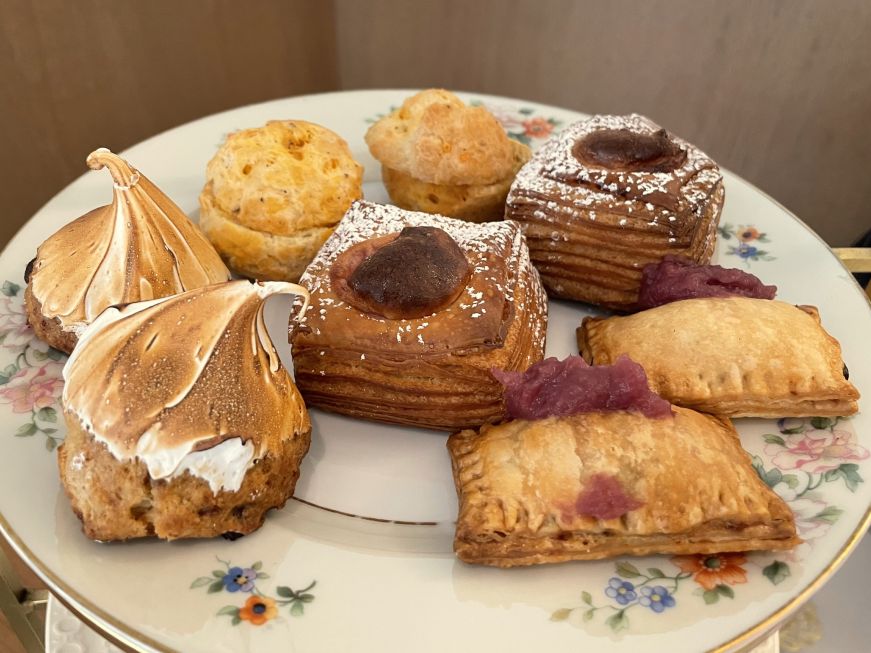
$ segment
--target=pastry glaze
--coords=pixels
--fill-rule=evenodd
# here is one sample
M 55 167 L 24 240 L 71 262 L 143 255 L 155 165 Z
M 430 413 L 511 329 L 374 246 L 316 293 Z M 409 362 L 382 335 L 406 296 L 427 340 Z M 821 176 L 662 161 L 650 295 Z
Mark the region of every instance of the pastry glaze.
M 79 332 L 108 307 L 153 299 L 228 280 L 229 272 L 212 246 L 178 206 L 144 176 L 122 159 L 105 148 L 90 153 L 86 163 L 95 171 L 107 167 L 115 184 L 112 204 L 95 209 L 62 228 L 40 246 L 31 275 L 32 290 L 44 316 L 59 321 L 63 330 Z
M 309 419 L 303 401 L 274 348 L 263 321 L 263 303 L 268 296 L 285 292 L 303 297 L 303 312 L 308 302 L 308 291 L 291 283 L 234 281 L 193 290 L 183 294 L 105 311 L 85 333 L 65 367 L 63 403 L 68 419 L 75 419 L 119 460 L 142 459 L 152 479 L 170 478 L 187 471 L 208 481 L 213 492 L 238 490 L 247 468 L 269 452 L 277 452 L 284 440 L 309 429 Z
M 507 197 L 505 218 L 521 223 L 535 265 L 549 294 L 626 311 L 636 304 L 643 266 L 660 261 L 667 255 L 679 255 L 697 263 L 708 263 L 713 253 L 724 196 L 722 177 L 716 164 L 695 146 L 667 132 L 645 117 L 633 114 L 626 116 L 599 115 L 571 125 L 544 144 L 518 174 Z

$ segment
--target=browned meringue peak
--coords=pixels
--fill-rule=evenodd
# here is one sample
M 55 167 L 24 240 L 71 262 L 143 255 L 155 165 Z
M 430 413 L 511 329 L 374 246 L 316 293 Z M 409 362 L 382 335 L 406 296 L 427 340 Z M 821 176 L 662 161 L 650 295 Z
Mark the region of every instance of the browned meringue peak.
M 274 449 L 286 439 L 310 427 L 303 401 L 277 354 L 263 321 L 263 307 L 266 297 L 282 293 L 302 296 L 303 312 L 308 305 L 309 293 L 299 285 L 283 282 L 252 282 L 241 280 L 195 289 L 175 296 L 108 309 L 85 331 L 64 370 L 63 404 L 68 416 L 76 418 L 120 460 L 138 457 L 145 462 L 153 479 L 171 476 L 188 453 L 210 449 L 233 437 L 253 444 L 253 461 Z
M 65 330 L 74 330 L 90 323 L 108 306 L 153 299 L 228 280 L 231 276 L 214 248 L 178 206 L 143 175 L 121 158 L 103 147 L 89 154 L 87 165 L 94 170 L 108 168 L 114 181 L 114 194 L 112 204 L 95 209 L 62 228 L 40 246 L 31 278 L 33 294 L 42 306 L 42 312 L 46 317 L 58 319 Z

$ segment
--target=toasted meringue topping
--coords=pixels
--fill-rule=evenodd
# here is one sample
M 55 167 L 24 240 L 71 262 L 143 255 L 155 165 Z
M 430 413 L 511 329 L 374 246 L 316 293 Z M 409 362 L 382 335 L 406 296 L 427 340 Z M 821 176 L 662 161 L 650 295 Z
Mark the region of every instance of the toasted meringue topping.
M 91 322 L 107 307 L 163 297 L 230 279 L 229 272 L 212 246 L 180 208 L 144 176 L 122 159 L 104 147 L 90 154 L 86 162 L 93 169 L 108 168 L 114 180 L 114 195 L 112 204 L 95 209 L 59 230 L 40 246 L 31 279 L 34 296 L 41 303 L 43 315 L 59 320 L 64 330 L 78 331 Z
M 278 448 L 283 441 L 310 427 L 304 403 L 287 371 L 283 367 L 263 321 L 263 304 L 269 295 L 286 293 L 303 297 L 303 312 L 308 304 L 308 291 L 292 283 L 235 281 L 192 290 L 179 295 L 105 310 L 84 333 L 64 369 L 63 406 L 119 460 L 142 459 L 153 479 L 169 478 L 187 472 L 208 480 L 214 493 L 220 490 L 237 491 L 253 461 Z

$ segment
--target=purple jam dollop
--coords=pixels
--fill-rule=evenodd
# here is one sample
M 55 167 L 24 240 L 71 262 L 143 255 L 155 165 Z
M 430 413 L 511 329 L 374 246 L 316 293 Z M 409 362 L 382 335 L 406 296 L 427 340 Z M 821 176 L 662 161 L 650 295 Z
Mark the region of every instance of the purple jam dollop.
M 718 297 L 739 296 L 769 300 L 774 298 L 777 290 L 776 286 L 763 284 L 757 276 L 732 268 L 726 268 L 716 265 L 700 265 L 688 260 L 673 256 L 666 256 L 661 262 L 648 264 L 643 269 L 637 309 L 642 310 L 681 300 L 704 297 Z
M 505 388 L 504 397 L 508 415 L 517 419 L 541 419 L 553 416 L 567 416 L 589 412 L 614 411 L 635 411 L 652 418 L 672 417 L 671 404 L 651 391 L 643 368 L 625 355 L 620 355 L 613 365 L 590 366 L 579 356 L 570 356 L 561 361 L 555 358 L 549 358 L 533 365 L 524 372 L 511 372 L 494 369 L 490 372 Z

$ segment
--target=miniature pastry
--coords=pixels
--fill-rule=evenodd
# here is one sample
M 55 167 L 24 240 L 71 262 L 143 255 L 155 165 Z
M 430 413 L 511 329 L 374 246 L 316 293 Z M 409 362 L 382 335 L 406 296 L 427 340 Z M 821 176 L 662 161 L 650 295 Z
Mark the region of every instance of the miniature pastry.
M 231 269 L 243 276 L 261 279 L 296 281 L 353 201 L 362 197 L 362 166 L 354 160 L 346 142 L 332 131 L 315 124 L 299 120 L 269 121 L 264 127 L 243 130 L 230 134 L 207 166 L 205 186 L 200 196 L 200 225 Z
M 509 138 L 499 122 L 484 108 L 467 106 L 452 93 L 439 89 L 428 89 L 408 98 L 401 107 L 372 125 L 366 135 L 366 141 L 374 157 L 382 163 L 382 179 L 392 201 L 401 208 L 475 221 L 502 219 L 508 189 L 521 166 L 529 160 L 531 152 L 527 146 Z
M 98 540 L 122 540 L 150 536 L 169 539 L 248 534 L 262 525 L 267 510 L 282 506 L 293 492 L 301 460 L 310 445 L 310 423 L 306 408 L 288 372 L 284 369 L 265 328 L 262 312 L 265 298 L 278 293 L 298 294 L 307 302 L 306 290 L 286 282 L 235 281 L 201 288 L 170 297 L 106 310 L 88 329 L 64 369 L 63 407 L 69 433 L 58 451 L 61 480 L 87 537 Z
M 691 299 L 673 302 L 629 316 L 604 318 L 585 318 L 577 333 L 580 353 L 589 363 L 608 364 L 624 353 L 644 367 L 653 390 L 675 404 L 713 413 L 738 417 L 839 416 L 856 413 L 859 393 L 849 381 L 838 341 L 823 329 L 817 309 L 809 306 L 796 306 L 779 301 L 735 296 Z
M 440 429 L 453 429 L 500 419 L 503 412 L 501 387 L 488 372 L 493 367 L 517 371 L 542 358 L 546 328 L 546 300 L 517 224 L 506 222 L 476 224 L 364 202 L 356 202 L 300 280 L 310 291 L 313 299 L 300 327 L 292 335 L 295 377 L 307 405 L 362 418 Z
M 735 551 L 788 549 L 798 544 L 793 514 L 784 502 L 759 479 L 730 421 L 680 407 L 650 412 L 650 398 L 638 396 L 649 404 L 647 411 L 631 402 L 620 388 L 619 377 L 644 374 L 627 360 L 619 371 L 606 372 L 615 382 L 597 406 L 571 387 L 587 373 L 602 376 L 596 368 L 585 368 L 577 362 L 549 359 L 533 367 L 506 392 L 519 393 L 530 379 L 538 391 L 549 389 L 540 404 L 553 406 L 565 401 L 566 390 L 580 400 L 575 413 L 520 419 L 454 434 L 447 440 L 460 504 L 454 551 L 466 562 L 506 567 L 631 555 L 668 554 L 706 554 Z M 620 409 L 609 408 L 607 402 L 621 396 Z
M 38 337 L 57 349 L 70 353 L 75 345 L 81 332 L 107 307 L 163 297 L 229 279 L 229 272 L 211 245 L 180 208 L 143 175 L 118 156 L 105 149 L 99 149 L 89 155 L 87 162 L 92 169 L 108 168 L 114 181 L 113 204 L 95 209 L 65 226 L 46 240 L 39 248 L 25 275 L 27 283 L 25 302 L 28 321 Z
M 548 141 L 518 174 L 507 199 L 506 217 L 522 224 L 532 258 L 550 295 L 619 309 L 631 308 L 637 300 L 642 267 L 669 254 L 681 256 L 697 263 L 707 263 L 712 256 L 724 195 L 722 177 L 716 164 L 695 146 L 669 133 L 643 116 L 597 116 L 575 123 Z

